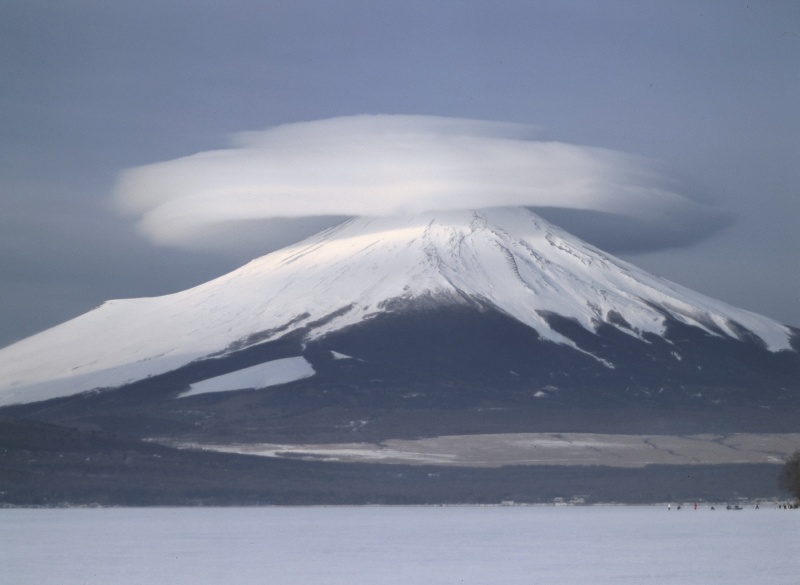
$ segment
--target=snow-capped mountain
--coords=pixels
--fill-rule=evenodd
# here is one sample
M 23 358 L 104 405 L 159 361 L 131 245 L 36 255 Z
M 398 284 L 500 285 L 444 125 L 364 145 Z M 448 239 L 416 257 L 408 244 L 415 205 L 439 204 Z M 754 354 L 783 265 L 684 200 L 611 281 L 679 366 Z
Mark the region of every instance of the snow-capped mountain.
M 741 310 L 651 275 L 576 238 L 525 209 L 504 208 L 350 220 L 299 243 L 260 258 L 232 272 L 195 288 L 160 297 L 109 301 L 89 313 L 0 350 L 0 405 L 33 402 L 103 388 L 114 388 L 178 371 L 187 372 L 182 396 L 313 379 L 323 370 L 335 379 L 331 363 L 341 364 L 348 372 L 364 363 L 370 377 L 390 375 L 375 369 L 375 357 L 383 346 L 384 364 L 395 358 L 404 366 L 428 360 L 422 370 L 459 366 L 461 358 L 474 362 L 475 346 L 506 361 L 495 368 L 511 376 L 543 377 L 549 369 L 563 371 L 573 357 L 589 378 L 637 379 L 628 370 L 647 366 L 653 377 L 683 375 L 706 367 L 698 355 L 712 347 L 714 363 L 747 363 L 741 355 L 795 356 L 779 364 L 783 378 L 797 371 L 797 331 L 765 317 Z M 451 346 L 446 360 L 436 358 L 436 347 Z M 465 342 L 471 351 L 452 350 Z M 631 365 L 634 360 L 652 360 L 647 364 Z M 696 338 L 706 345 L 685 345 Z

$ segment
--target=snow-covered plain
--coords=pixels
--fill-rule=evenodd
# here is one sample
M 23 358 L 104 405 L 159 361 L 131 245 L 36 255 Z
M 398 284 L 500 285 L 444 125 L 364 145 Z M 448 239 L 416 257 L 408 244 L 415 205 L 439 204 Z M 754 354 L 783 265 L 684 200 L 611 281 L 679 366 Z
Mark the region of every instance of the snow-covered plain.
M 712 512 L 707 505 L 668 511 L 665 506 L 643 507 L 392 507 L 149 509 L 0 509 L 0 583 L 49 585 L 140 584 L 196 585 L 228 583 L 243 585 L 271 583 L 285 585 L 320 583 L 328 585 L 499 584 L 617 585 L 621 583 L 701 585 L 797 585 L 800 574 L 800 513 L 764 504 L 760 510 L 726 511 L 722 505 Z
M 737 433 L 725 435 L 625 435 L 578 433 L 507 433 L 440 436 L 416 439 L 386 439 L 379 443 L 271 444 L 267 443 L 209 444 L 178 442 L 175 446 L 272 457 L 291 457 L 335 461 L 451 465 L 469 467 L 499 467 L 507 465 L 599 465 L 617 467 L 642 467 L 655 464 L 661 465 L 783 463 L 800 445 L 800 433 L 768 434 Z

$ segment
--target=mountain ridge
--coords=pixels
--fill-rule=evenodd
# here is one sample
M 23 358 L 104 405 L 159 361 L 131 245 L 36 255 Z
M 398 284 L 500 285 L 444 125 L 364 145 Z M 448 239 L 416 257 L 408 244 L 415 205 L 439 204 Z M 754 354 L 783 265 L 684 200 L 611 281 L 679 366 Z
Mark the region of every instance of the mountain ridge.
M 194 362 L 219 359 L 255 346 L 295 338 L 298 356 L 310 344 L 323 344 L 352 330 L 394 314 L 450 306 L 498 312 L 534 331 L 539 341 L 562 346 L 611 370 L 617 365 L 590 347 L 601 330 L 617 339 L 619 333 L 645 345 L 668 338 L 669 329 L 687 327 L 708 336 L 756 347 L 774 354 L 796 353 L 797 332 L 768 318 L 738 309 L 647 273 L 585 243 L 526 210 L 501 208 L 380 218 L 353 218 L 292 246 L 254 260 L 239 269 L 191 289 L 162 297 L 111 301 L 78 318 L 0 350 L 0 370 L 7 374 L 0 384 L 0 405 L 56 398 L 102 388 L 119 387 L 191 366 Z M 684 359 L 675 347 L 675 360 Z

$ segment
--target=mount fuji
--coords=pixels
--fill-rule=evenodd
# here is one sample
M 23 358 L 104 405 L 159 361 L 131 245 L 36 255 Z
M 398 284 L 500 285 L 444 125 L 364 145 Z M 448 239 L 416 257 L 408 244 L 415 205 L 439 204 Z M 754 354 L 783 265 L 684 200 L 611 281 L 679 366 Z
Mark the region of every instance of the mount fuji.
M 195 288 L 160 297 L 109 301 L 89 313 L 0 350 L 0 404 L 9 412 L 47 412 L 52 420 L 91 419 L 103 429 L 108 420 L 147 420 L 146 428 L 175 431 L 176 416 L 194 433 L 201 427 L 227 428 L 233 434 L 269 432 L 252 424 L 242 425 L 244 413 L 232 414 L 241 402 L 250 412 L 341 411 L 344 428 L 358 427 L 376 412 L 403 412 L 426 405 L 439 409 L 508 408 L 517 411 L 618 405 L 653 408 L 749 406 L 773 410 L 797 403 L 800 392 L 800 331 L 761 316 L 739 309 L 649 274 L 586 243 L 523 208 L 498 208 L 350 220 Z M 215 423 L 185 420 L 191 404 L 204 404 Z M 411 425 L 421 434 L 440 432 Z
M 0 505 L 109 504 L 113 505 L 451 503 L 587 501 L 646 502 L 777 496 L 776 467 L 800 442 L 800 332 L 651 275 L 576 238 L 525 209 L 501 208 L 350 220 L 195 288 L 162 297 L 109 301 L 89 313 L 0 350 Z

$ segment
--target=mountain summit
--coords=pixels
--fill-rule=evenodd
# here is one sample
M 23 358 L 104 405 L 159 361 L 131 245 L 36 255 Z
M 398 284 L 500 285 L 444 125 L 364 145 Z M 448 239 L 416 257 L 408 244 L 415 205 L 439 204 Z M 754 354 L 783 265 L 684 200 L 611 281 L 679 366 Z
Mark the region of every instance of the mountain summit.
M 662 387 L 786 387 L 798 372 L 797 331 L 762 316 L 738 309 L 647 273 L 576 238 L 525 209 L 433 212 L 411 216 L 352 219 L 296 244 L 260 258 L 228 274 L 192 289 L 160 297 L 109 301 L 89 313 L 0 350 L 0 405 L 28 403 L 101 389 L 161 384 L 176 397 L 294 382 L 335 384 L 388 380 L 485 383 L 496 387 L 524 382 L 542 395 L 562 387 L 641 390 Z

